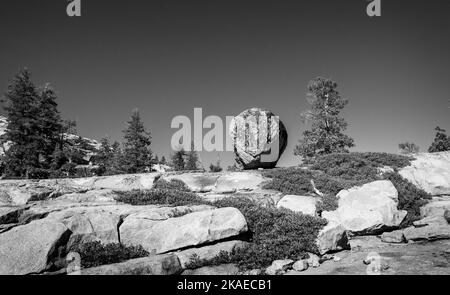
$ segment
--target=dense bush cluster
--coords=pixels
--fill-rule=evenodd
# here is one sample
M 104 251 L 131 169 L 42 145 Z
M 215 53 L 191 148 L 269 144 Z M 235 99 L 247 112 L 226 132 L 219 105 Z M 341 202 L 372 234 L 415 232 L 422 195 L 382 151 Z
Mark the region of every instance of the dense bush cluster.
M 259 205 L 255 202 L 244 197 L 238 197 L 234 198 L 227 198 L 214 202 L 213 205 L 217 207 L 233 207 L 238 209 L 246 218 L 252 243 L 247 247 L 237 249 L 228 256 L 223 253 L 218 257 L 214 261 L 223 263 L 230 262 L 236 263 L 241 269 L 246 269 L 263 268 L 269 266 L 274 260 L 290 258 L 291 259 L 299 259 L 304 257 L 306 252 L 317 253 L 317 246 L 315 242 L 319 231 L 327 224 L 326 220 L 283 209 L 278 209 L 274 207 L 267 207 Z
M 97 241 L 78 244 L 70 249 L 70 251 L 79 253 L 81 260 L 81 268 L 87 268 L 116 263 L 122 262 L 127 260 L 149 256 L 149 253 L 141 246 L 125 246 L 121 244 L 117 243 L 112 243 L 104 245 L 98 241 Z
M 332 195 L 324 195 L 318 203 L 317 202 L 316 208 L 317 212 L 329 211 L 333 211 L 337 209 L 338 207 L 338 200 L 336 196 Z

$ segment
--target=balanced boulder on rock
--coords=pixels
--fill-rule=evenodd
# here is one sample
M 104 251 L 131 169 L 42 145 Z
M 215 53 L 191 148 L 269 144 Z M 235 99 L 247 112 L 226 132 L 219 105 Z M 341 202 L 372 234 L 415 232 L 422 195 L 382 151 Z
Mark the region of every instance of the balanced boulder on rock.
M 287 145 L 287 141 L 288 137 L 286 129 L 283 123 L 270 111 L 257 108 L 251 108 L 241 113 L 232 120 L 230 126 L 230 133 L 233 143 L 236 159 L 245 169 L 274 168 Z

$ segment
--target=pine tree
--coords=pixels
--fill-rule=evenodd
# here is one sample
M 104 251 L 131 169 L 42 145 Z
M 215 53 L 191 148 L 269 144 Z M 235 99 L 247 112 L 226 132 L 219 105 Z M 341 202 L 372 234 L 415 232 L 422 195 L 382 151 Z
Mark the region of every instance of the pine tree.
M 158 155 L 156 155 L 153 161 L 155 164 L 160 164 L 160 161 Z
M 435 152 L 448 151 L 450 150 L 450 136 L 446 136 L 446 130 L 442 129 L 439 126 L 435 128 L 436 133 L 434 141 L 430 147 L 429 146 L 428 152 L 433 153 Z
M 166 165 L 167 164 L 167 160 L 166 160 L 165 156 L 162 156 L 162 157 L 159 163 L 162 165 Z
M 114 156 L 112 148 L 108 137 L 105 137 L 100 140 L 101 145 L 97 154 L 93 157 L 92 161 L 94 165 L 98 165 L 99 167 L 97 173 L 98 175 L 102 175 L 106 173 L 107 170 L 110 170 L 110 166 L 112 161 L 113 156 Z
M 210 170 L 210 172 L 220 172 L 224 169 L 221 167 L 221 163 L 219 155 L 218 154 L 217 160 L 215 165 L 211 163 L 209 168 Z
M 121 161 L 123 170 L 127 173 L 141 173 L 147 171 L 152 166 L 152 152 L 150 148 L 151 142 L 151 138 L 150 133 L 146 131 L 139 114 L 138 110 L 135 110 L 131 116 L 131 120 L 127 122 L 128 126 L 126 130 L 124 130 L 124 138 L 125 140 L 122 161 Z
M 5 164 L 6 174 L 10 177 L 30 178 L 35 176 L 36 171 L 41 168 L 40 160 L 41 160 L 40 154 L 45 146 L 41 133 L 39 114 L 40 99 L 35 86 L 31 80 L 31 73 L 25 68 L 15 76 L 6 94 L 7 101 L 4 108 L 7 113 L 8 120 L 8 124 L 6 132 L 6 139 L 12 143 L 5 155 Z
M 184 158 L 186 154 L 185 150 L 182 148 L 181 148 L 172 155 L 172 165 L 174 170 L 177 171 L 181 171 L 185 170 L 185 162 Z
M 198 167 L 198 165 L 199 159 L 197 153 L 194 148 L 194 144 L 192 141 L 191 145 L 191 149 L 186 155 L 186 165 L 185 170 L 189 170 L 191 171 L 200 169 Z
M 339 92 L 336 90 L 337 84 L 329 79 L 320 77 L 311 81 L 308 85 L 308 102 L 312 105 L 312 109 L 302 114 L 303 119 L 313 122 L 311 130 L 307 130 L 303 133 L 303 137 L 295 149 L 294 154 L 304 157 L 312 157 L 319 154 L 327 154 L 339 152 L 348 152 L 347 148 L 354 147 L 354 140 L 342 132 L 346 130 L 347 124 L 344 119 L 339 116 L 340 111 L 344 108 L 348 101 L 340 96 Z
M 122 150 L 120 146 L 120 143 L 116 141 L 111 145 L 112 155 L 110 164 L 107 167 L 105 174 L 110 175 L 112 175 L 124 173 L 124 171 L 121 165 L 123 155 L 122 154 Z
M 51 162 L 51 156 L 54 152 L 58 146 L 63 128 L 62 120 L 61 119 L 60 114 L 57 108 L 56 95 L 53 89 L 47 84 L 44 88 L 42 92 L 39 97 L 39 101 L 38 108 L 39 112 L 38 116 L 38 120 L 41 147 L 39 151 L 44 158 L 48 166 Z

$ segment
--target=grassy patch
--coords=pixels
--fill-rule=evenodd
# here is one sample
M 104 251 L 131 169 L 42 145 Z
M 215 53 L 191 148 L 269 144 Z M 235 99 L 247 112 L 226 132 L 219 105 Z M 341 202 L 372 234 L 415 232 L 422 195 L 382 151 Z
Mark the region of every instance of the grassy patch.
M 81 268 L 87 268 L 110 264 L 123 262 L 132 259 L 144 257 L 149 256 L 148 252 L 140 246 L 124 246 L 118 243 L 114 243 L 103 245 L 98 241 L 94 241 L 96 242 L 91 242 L 79 244 L 72 248 L 71 251 L 79 253 L 81 258 Z

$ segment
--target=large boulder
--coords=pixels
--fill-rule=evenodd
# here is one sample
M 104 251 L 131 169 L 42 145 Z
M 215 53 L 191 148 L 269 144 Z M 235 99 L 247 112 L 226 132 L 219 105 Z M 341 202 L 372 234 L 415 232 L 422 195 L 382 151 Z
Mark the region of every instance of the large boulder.
M 287 145 L 287 141 L 288 137 L 286 129 L 283 123 L 270 111 L 257 108 L 251 108 L 241 113 L 232 120 L 230 126 L 230 135 L 232 139 L 237 162 L 242 165 L 244 169 L 274 168 Z M 278 155 L 275 151 L 278 150 Z
M 0 275 L 19 275 L 40 273 L 50 268 L 59 261 L 64 254 L 64 247 L 70 235 L 70 230 L 61 223 L 44 220 L 38 220 L 25 225 L 15 227 L 6 232 L 0 234 Z
M 292 211 L 301 213 L 307 215 L 316 216 L 316 198 L 311 196 L 286 195 L 278 202 L 277 207 L 282 208 L 288 209 Z
M 432 195 L 441 195 L 450 194 L 450 152 L 429 153 L 422 153 L 414 155 L 416 159 L 411 162 L 411 165 L 404 168 L 399 171 L 400 175 L 407 179 L 414 184 Z
M 124 262 L 96 267 L 84 269 L 81 270 L 81 275 L 172 275 L 181 273 L 182 269 L 180 264 L 176 255 L 172 254 L 167 254 L 163 255 L 157 255 L 129 260 Z
M 384 230 L 398 227 L 405 217 L 407 213 L 406 211 L 397 209 L 398 201 L 398 192 L 390 181 L 385 180 L 381 180 L 366 184 L 362 186 L 340 191 L 337 196 L 338 200 L 338 209 L 331 212 L 322 212 L 322 216 L 328 220 L 342 224 L 345 229 L 355 234 L 368 234 L 379 233 Z
M 235 236 L 247 231 L 247 224 L 245 218 L 237 208 L 221 208 L 218 209 L 196 212 L 184 215 L 180 217 L 172 218 L 162 221 L 146 220 L 139 222 L 126 223 L 130 216 L 126 218 L 120 229 L 122 243 L 130 245 L 142 245 L 148 252 L 158 254 L 191 246 L 195 246 L 224 239 Z

